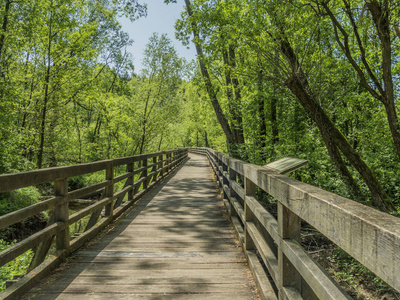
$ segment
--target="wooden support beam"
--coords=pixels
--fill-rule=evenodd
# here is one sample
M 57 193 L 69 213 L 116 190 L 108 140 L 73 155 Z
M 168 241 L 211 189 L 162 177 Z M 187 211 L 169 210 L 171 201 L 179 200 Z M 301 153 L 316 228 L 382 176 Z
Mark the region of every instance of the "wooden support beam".
M 255 198 L 256 196 L 256 186 L 252 181 L 247 178 L 245 178 L 245 200 L 244 204 L 245 218 L 245 250 L 255 250 L 255 245 L 248 231 L 248 227 L 249 223 L 254 221 L 254 215 L 250 208 L 248 207 L 247 203 L 247 199 L 248 197 Z
M 54 212 L 54 221 L 58 223 L 67 223 L 69 216 L 69 206 L 67 201 L 55 207 Z M 67 225 L 64 229 L 57 233 L 56 238 L 56 250 L 64 250 L 69 248 L 70 237 L 69 232 L 69 228 Z M 67 178 L 62 178 L 64 179 L 59 179 L 55 181 L 55 196 L 60 196 L 67 197 L 68 193 L 68 183 Z
M 294 289 L 301 293 L 301 283 L 302 279 L 299 273 L 282 251 L 281 246 L 279 246 L 278 251 L 278 258 L 279 278 L 278 283 L 279 295 L 279 299 L 284 299 L 283 294 L 283 287 L 289 287 Z M 278 203 L 278 234 L 281 239 L 288 239 L 298 241 L 300 242 L 301 237 L 300 234 L 301 226 L 301 222 L 300 218 L 280 203 Z
M 114 170 L 113 163 L 114 162 L 110 161 L 107 166 L 106 171 L 106 180 L 110 183 L 106 188 L 105 192 L 105 196 L 108 198 L 113 199 L 114 189 L 114 185 L 113 181 L 114 177 Z M 111 201 L 111 203 L 105 206 L 105 216 L 108 217 L 112 216 L 113 214 L 113 201 Z
M 148 186 L 148 182 L 147 178 L 148 174 L 148 160 L 146 159 L 145 158 L 142 162 L 142 166 L 145 168 L 142 173 L 142 176 L 140 177 L 146 178 L 143 183 L 143 190 L 146 190 Z
M 133 187 L 134 179 L 134 163 L 135 162 L 131 161 L 127 164 L 127 172 L 132 174 L 127 180 L 127 184 Z M 132 188 L 128 193 L 128 201 L 132 201 L 133 199 L 134 193 L 134 189 Z

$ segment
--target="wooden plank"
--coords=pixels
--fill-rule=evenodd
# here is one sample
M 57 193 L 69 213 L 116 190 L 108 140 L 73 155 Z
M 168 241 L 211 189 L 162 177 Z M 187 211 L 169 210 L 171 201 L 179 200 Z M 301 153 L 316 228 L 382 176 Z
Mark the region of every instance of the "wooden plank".
M 295 288 L 289 287 L 282 287 L 279 291 L 281 298 L 279 299 L 286 300 L 303 300 L 303 299 L 300 294 Z
M 352 299 L 330 276 L 319 264 L 312 260 L 306 252 L 296 241 L 288 240 L 283 240 L 280 247 L 286 256 L 296 268 L 302 276 L 302 277 L 310 286 L 319 299 L 330 299 L 334 300 L 347 299 Z
M 400 291 L 400 276 L 395 275 L 400 273 L 400 219 L 356 202 L 282 175 L 278 175 L 261 167 L 248 164 L 245 167 L 247 177 L 258 184 L 258 186 L 275 198 L 281 203 L 315 228 L 352 256 L 398 291 Z
M 282 247 L 282 243 L 283 239 L 292 239 L 301 242 L 301 219 L 286 207 L 280 203 L 278 203 L 278 233 L 279 237 L 278 258 L 278 264 L 279 272 L 278 270 L 279 279 L 276 283 L 279 290 L 282 290 L 282 287 L 291 287 L 301 292 L 302 277 L 297 268 L 292 264 L 290 260 L 283 251 Z
M 0 266 L 2 266 L 25 252 L 30 249 L 36 246 L 40 243 L 46 240 L 64 228 L 66 224 L 59 223 L 55 223 L 36 233 L 16 244 L 1 252 L 0 255 Z
M 68 224 L 69 214 L 69 208 L 68 201 L 59 205 L 54 208 L 54 221 L 57 223 L 63 223 L 66 225 Z M 58 232 L 57 231 L 56 238 L 56 247 L 57 251 L 68 249 L 69 247 L 70 236 L 69 231 L 69 226 L 64 226 L 64 228 Z M 67 197 L 68 193 L 68 183 L 67 178 L 62 178 L 64 179 L 59 179 L 55 181 L 54 185 L 55 189 L 55 196 Z
M 59 179 L 82 175 L 84 174 L 91 173 L 103 170 L 107 166 L 108 162 L 106 159 L 105 161 L 83 164 L 71 166 L 48 168 L 37 170 L 18 173 L 0 175 L 0 193 L 10 191 L 24 187 L 38 185 L 46 182 L 53 181 Z
M 261 236 L 258 231 L 256 227 L 253 223 L 249 223 L 247 224 L 248 228 L 247 227 L 248 231 L 251 236 L 253 241 L 254 241 L 256 248 L 258 252 L 262 258 L 274 282 L 278 282 L 278 277 L 279 279 L 278 272 L 279 272 L 278 267 L 278 260 L 271 249 L 266 242 Z
M 104 181 L 93 185 L 72 191 L 69 192 L 68 195 L 67 199 L 72 199 L 81 198 L 93 192 L 101 190 L 108 186 L 111 183 L 108 181 Z
M 246 253 L 247 259 L 254 278 L 262 299 L 267 300 L 278 299 L 277 295 L 275 293 L 270 281 L 265 273 L 263 268 L 257 257 L 257 256 L 254 251 L 248 250 Z
M 200 262 L 193 262 L 192 260 L 178 259 L 171 260 L 167 259 L 140 259 L 108 260 L 99 260 L 97 261 L 85 260 L 81 259 L 71 260 L 70 266 L 70 270 L 74 268 L 91 270 L 96 271 L 107 270 L 112 269 L 116 264 L 119 270 L 135 270 L 139 269 L 154 270 L 152 271 L 163 269 L 173 270 L 196 269 L 206 269 L 204 270 L 216 269 L 243 270 L 246 266 L 246 262 L 239 262 L 231 261 L 221 262 L 215 261 L 211 263 L 208 261 L 202 263 Z M 186 277 L 181 280 L 184 281 L 196 281 L 197 279 L 193 277 Z M 64 278 L 68 275 L 64 273 L 60 276 Z M 225 280 L 232 280 L 232 277 L 226 277 Z M 137 277 L 132 274 L 129 276 Z
M 106 284 L 103 282 L 96 283 L 97 277 L 95 277 L 89 283 L 75 284 L 73 281 L 73 284 L 66 287 L 64 282 L 57 282 L 54 284 L 49 292 L 52 294 L 65 293 L 74 293 L 87 294 L 91 291 L 95 291 L 95 293 L 119 294 L 132 293 L 132 290 L 139 294 L 144 293 L 157 295 L 158 294 L 168 294 L 172 293 L 177 294 L 191 294 L 202 293 L 206 294 L 211 293 L 225 293 L 238 291 L 239 293 L 246 285 L 242 283 L 232 284 L 198 283 L 183 283 L 185 284 L 178 283 L 147 285 L 133 285 L 128 282 L 127 284 L 120 280 L 119 284 Z
M 1 293 L 0 295 L 2 300 L 8 300 L 21 299 L 24 294 L 43 279 L 50 274 L 50 272 L 64 260 L 67 254 L 68 253 L 64 250 L 54 255 L 50 256 L 46 261 L 31 271 L 15 283 Z
M 246 199 L 246 203 L 258 221 L 266 230 L 274 241 L 275 243 L 279 243 L 278 227 L 278 223 L 276 219 L 253 197 L 247 197 Z
M 117 298 L 122 298 L 125 300 L 153 300 L 155 299 L 172 300 L 188 299 L 193 300 L 204 300 L 205 298 L 208 300 L 253 300 L 254 296 L 248 292 L 241 291 L 213 294 L 207 293 L 207 292 L 195 294 L 191 293 L 169 293 L 151 294 L 147 293 L 139 294 L 133 290 L 127 293 L 117 293 Z M 82 294 L 76 293 L 71 294 L 63 293 L 61 300 L 82 300 Z M 97 300 L 110 300 L 110 293 L 96 294 L 90 294 L 90 299 Z M 50 293 L 48 294 L 40 294 L 36 295 L 35 300 L 44 300 L 53 299 L 54 294 Z
M 112 201 L 115 199 L 113 198 L 114 192 L 114 185 L 113 181 L 114 177 L 114 168 L 112 160 L 107 166 L 106 169 L 106 177 L 105 179 L 111 183 L 111 184 L 106 187 L 105 191 L 105 195 L 106 197 L 111 199 L 111 203 L 107 204 L 105 207 L 105 216 L 107 217 L 111 217 L 113 214 L 113 205 Z
M 29 217 L 37 214 L 43 211 L 49 210 L 53 208 L 57 205 L 61 205 L 69 200 L 65 197 L 54 197 L 43 201 L 21 209 L 3 216 L 0 216 L 0 229 L 5 228 L 13 224 L 21 221 Z
M 70 225 L 78 221 L 87 215 L 97 210 L 101 211 L 105 205 L 109 204 L 111 201 L 111 199 L 109 198 L 105 198 L 101 200 L 100 200 L 94 204 L 91 205 L 73 214 L 69 217 L 68 224 Z M 96 220 L 97 222 L 97 219 L 100 214 L 98 212 Z
M 234 208 L 237 214 L 244 223 L 245 221 L 244 214 L 244 210 L 240 203 L 238 202 L 236 198 L 232 197 L 231 200 L 232 205 Z
M 242 265 L 242 268 L 226 269 L 227 268 L 219 269 L 215 268 L 203 269 L 205 268 L 193 269 L 186 268 L 180 269 L 172 269 L 162 268 L 157 271 L 141 268 L 134 270 L 119 269 L 112 267 L 108 270 L 97 268 L 82 268 L 79 266 L 74 266 L 74 267 L 64 271 L 62 275 L 58 276 L 58 278 L 79 278 L 83 281 L 87 281 L 87 278 L 91 278 L 96 277 L 99 282 L 103 278 L 107 278 L 117 284 L 127 284 L 130 280 L 133 284 L 138 278 L 159 279 L 178 278 L 182 280 L 190 278 L 199 282 L 199 279 L 208 282 L 220 283 L 225 282 L 243 284 L 247 283 L 243 281 L 247 278 L 243 273 L 243 271 L 248 271 Z
M 220 201 L 216 199 L 217 194 L 207 164 L 201 163 L 179 169 L 161 190 L 158 188 L 152 189 L 124 216 L 117 221 L 115 227 L 109 231 L 106 237 L 86 250 L 75 253 L 69 266 L 51 282 L 42 284 L 39 290 L 32 290 L 28 296 L 33 295 L 38 299 L 49 297 L 66 297 L 78 295 L 82 297 L 106 295 L 110 298 L 148 297 L 164 299 L 170 295 L 175 299 L 180 296 L 190 300 L 192 296 L 201 295 L 200 299 L 256 299 L 255 288 L 250 281 L 250 272 L 245 263 L 245 259 L 233 237 L 233 233 Z M 76 249 L 75 240 L 71 244 L 72 248 Z M 194 180 L 185 180 L 190 176 Z
M 265 167 L 269 168 L 274 170 L 280 174 L 285 174 L 295 170 L 307 164 L 308 160 L 301 159 L 295 158 L 290 158 L 286 157 L 270 163 L 264 166 Z
M 124 187 L 119 191 L 114 194 L 114 197 L 116 200 L 114 204 L 114 209 L 115 209 L 120 206 L 123 200 L 123 199 L 128 192 L 133 190 L 133 187 L 129 185 L 128 180 L 125 183 Z
M 240 198 L 243 200 L 244 198 L 244 190 L 237 182 L 231 181 L 230 184 L 232 188 L 238 196 Z
M 33 248 L 34 255 L 33 256 L 27 271 L 28 273 L 33 269 L 39 266 L 45 259 L 48 253 L 52 243 L 54 239 L 54 236 L 51 236 L 50 238 L 44 241 L 37 246 Z M 46 227 L 48 227 L 53 224 L 54 224 L 54 211 L 53 211 L 46 225 Z
M 133 176 L 133 172 L 129 172 L 118 176 L 113 179 L 113 182 L 114 184 L 121 181 L 125 179 Z

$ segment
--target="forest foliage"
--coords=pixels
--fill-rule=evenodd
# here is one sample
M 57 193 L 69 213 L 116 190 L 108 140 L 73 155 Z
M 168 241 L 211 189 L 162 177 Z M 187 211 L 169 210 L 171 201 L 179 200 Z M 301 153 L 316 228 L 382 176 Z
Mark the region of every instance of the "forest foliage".
M 397 213 L 400 202 L 398 165 L 400 157 L 400 131 L 398 118 L 400 33 L 400 2 L 395 0 L 347 1 L 312 0 L 262 1 L 240 0 L 185 0 L 185 10 L 177 24 L 177 36 L 184 43 L 194 42 L 198 56 L 199 76 L 227 141 L 227 150 L 232 155 L 261 165 L 287 155 L 307 159 L 310 163 L 308 170 L 295 175 L 299 179 L 388 212 Z M 166 0 L 167 4 L 178 1 Z
M 208 146 L 244 160 L 261 165 L 285 156 L 309 159 L 308 168 L 294 174 L 296 178 L 388 212 L 396 213 L 400 204 L 400 173 L 398 169 L 400 154 L 400 139 L 398 118 L 399 42 L 400 5 L 397 0 L 347 1 L 307 0 L 285 1 L 216 0 L 166 1 L 184 5 L 181 17 L 176 24 L 176 37 L 186 45 L 195 45 L 198 56 L 197 62 L 187 62 L 179 56 L 166 35 L 154 34 L 150 39 L 144 52 L 143 70 L 138 74 L 133 67 L 133 55 L 126 50 L 133 40 L 120 28 L 119 19 L 123 16 L 132 20 L 147 15 L 146 6 L 135 0 L 43 0 L 23 1 L 3 0 L 0 9 L 0 173 L 7 173 L 54 166 L 72 164 L 174 148 L 178 146 Z
M 176 36 L 184 45 L 196 47 L 197 61 L 188 62 L 181 58 L 166 35 L 155 33 L 149 40 L 144 53 L 143 70 L 136 72 L 133 66 L 133 54 L 126 51 L 132 40 L 118 22 L 122 16 L 134 21 L 147 13 L 146 6 L 137 0 L 1 0 L 0 8 L 0 174 L 134 155 L 181 147 L 210 147 L 240 159 L 260 165 L 285 157 L 303 158 L 309 160 L 309 166 L 291 174 L 297 179 L 396 215 L 400 215 L 400 131 L 398 115 L 399 108 L 400 50 L 400 0 L 163 0 L 172 5 L 181 5 L 183 11 L 176 25 Z M 40 201 L 39 189 L 31 187 L 0 195 L 0 215 Z M 1 282 L 25 271 L 25 262 L 31 254 L 27 253 L 15 264 L 10 264 L 0 270 Z M 9 247 L 14 241 L 1 241 L 0 250 Z

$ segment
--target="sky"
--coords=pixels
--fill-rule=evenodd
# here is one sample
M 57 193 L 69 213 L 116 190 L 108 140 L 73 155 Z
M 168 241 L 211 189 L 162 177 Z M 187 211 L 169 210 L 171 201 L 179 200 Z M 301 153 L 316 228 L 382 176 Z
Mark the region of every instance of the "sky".
M 160 35 L 164 33 L 168 35 L 169 38 L 172 42 L 179 56 L 184 58 L 188 61 L 196 58 L 195 48 L 193 44 L 189 45 L 190 49 L 185 46 L 183 46 L 181 42 L 175 39 L 175 32 L 174 25 L 176 20 L 180 18 L 180 14 L 184 9 L 184 2 L 179 0 L 177 2 L 168 5 L 164 4 L 163 0 L 149 0 L 145 1 L 140 1 L 140 3 L 147 3 L 147 18 L 142 17 L 133 22 L 121 17 L 120 22 L 122 26 L 122 30 L 128 33 L 134 42 L 132 46 L 128 47 L 128 51 L 131 52 L 134 58 L 135 73 L 140 73 L 142 66 L 143 53 L 146 45 L 151 35 L 156 31 Z

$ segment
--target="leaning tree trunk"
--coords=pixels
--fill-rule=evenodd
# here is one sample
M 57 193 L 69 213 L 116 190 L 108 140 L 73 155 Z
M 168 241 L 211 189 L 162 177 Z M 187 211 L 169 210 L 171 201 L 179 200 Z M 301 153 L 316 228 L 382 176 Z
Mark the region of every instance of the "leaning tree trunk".
M 309 112 L 314 121 L 317 125 L 321 133 L 327 141 L 331 140 L 347 159 L 350 163 L 359 173 L 367 185 L 371 193 L 372 197 L 373 205 L 383 211 L 389 211 L 394 209 L 394 205 L 387 196 L 381 185 L 372 171 L 362 159 L 358 153 L 351 146 L 347 140 L 339 130 L 333 123 L 314 97 L 306 77 L 289 42 L 281 39 L 281 50 L 283 54 L 287 59 L 291 67 L 292 75 L 286 82 L 287 86 L 297 98 L 300 102 Z M 343 176 L 347 176 L 346 173 L 341 173 Z M 330 156 L 334 160 L 335 157 Z
M 213 107 L 216 114 L 217 119 L 226 137 L 228 145 L 228 149 L 235 141 L 233 133 L 218 101 L 216 93 L 212 84 L 210 76 L 204 62 L 205 58 L 200 43 L 200 38 L 198 29 L 197 24 L 193 18 L 193 12 L 191 6 L 190 0 L 185 0 L 187 12 L 189 16 L 193 33 L 195 46 L 200 67 L 205 86 Z

